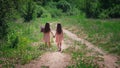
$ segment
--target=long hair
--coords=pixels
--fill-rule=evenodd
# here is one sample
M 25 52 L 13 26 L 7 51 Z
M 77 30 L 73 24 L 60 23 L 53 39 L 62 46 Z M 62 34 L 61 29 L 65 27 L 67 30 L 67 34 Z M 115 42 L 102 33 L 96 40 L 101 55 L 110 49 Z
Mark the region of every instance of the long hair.
M 60 23 L 58 23 L 57 26 L 56 32 L 59 34 L 63 33 L 62 32 L 62 27 Z
M 49 23 L 47 23 L 45 24 L 44 33 L 46 33 L 50 31 L 50 27 Z

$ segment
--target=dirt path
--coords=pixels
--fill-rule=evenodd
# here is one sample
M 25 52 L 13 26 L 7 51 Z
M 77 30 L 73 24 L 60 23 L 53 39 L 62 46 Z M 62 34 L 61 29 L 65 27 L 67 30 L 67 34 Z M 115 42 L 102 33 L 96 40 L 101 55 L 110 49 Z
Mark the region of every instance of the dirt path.
M 35 60 L 34 60 L 28 64 L 27 64 L 23 66 L 22 67 L 23 68 L 65 68 L 69 63 L 71 58 L 70 57 L 68 54 L 66 54 L 58 52 L 47 52 L 44 54 L 39 58 Z M 21 68 L 21 67 L 20 67 L 20 68 Z
M 56 52 L 47 52 L 42 55 L 42 56 L 37 59 L 32 61 L 28 64 L 25 64 L 25 65 L 21 67 L 22 66 L 17 66 L 17 68 L 64 68 L 68 65 L 69 65 L 70 60 L 71 62 L 71 56 L 68 54 L 63 53 L 55 51 Z M 116 65 L 117 58 L 114 56 L 106 53 L 99 48 L 94 46 L 94 45 L 87 41 L 83 39 L 77 37 L 76 35 L 69 31 L 65 29 L 63 29 L 64 33 L 70 38 L 73 40 L 80 42 L 82 43 L 80 44 L 85 44 L 86 45 L 88 49 L 92 49 L 92 50 L 100 53 L 101 55 L 102 53 L 101 57 L 105 60 L 102 62 L 95 62 L 101 65 L 105 64 L 103 65 L 105 65 L 104 68 L 119 68 L 117 64 Z M 64 43 L 64 40 L 63 42 L 62 49 L 67 49 L 69 46 Z M 54 42 L 53 44 L 55 44 L 56 46 L 55 41 L 53 38 Z M 54 31 L 53 31 L 54 33 L 56 32 Z M 103 68 L 102 66 L 101 68 Z
M 100 65 L 104 65 L 102 64 L 106 65 L 103 67 L 108 68 L 120 68 L 116 63 L 117 61 L 117 57 L 110 54 L 108 54 L 103 51 L 99 48 L 95 46 L 91 43 L 83 39 L 77 37 L 76 35 L 69 31 L 65 29 L 63 29 L 64 33 L 70 38 L 77 41 L 81 42 L 81 44 L 85 44 L 88 48 L 89 49 L 91 49 L 95 51 L 100 53 L 101 54 L 103 55 L 101 57 L 105 60 L 101 63 L 102 62 L 96 62 Z
M 20 68 L 64 68 L 68 65 L 71 60 L 71 56 L 68 54 L 66 54 L 61 52 L 55 51 L 57 52 L 47 52 L 37 59 L 32 61 L 28 64 L 25 64 L 25 65 L 21 67 L 22 66 L 17 66 L 17 68 L 19 67 Z M 66 49 L 70 46 L 67 46 L 64 42 L 63 40 L 62 49 L 62 50 Z M 52 43 L 56 45 L 55 43 L 55 39 L 53 39 L 54 43 Z M 54 33 L 56 32 L 54 31 L 53 31 Z

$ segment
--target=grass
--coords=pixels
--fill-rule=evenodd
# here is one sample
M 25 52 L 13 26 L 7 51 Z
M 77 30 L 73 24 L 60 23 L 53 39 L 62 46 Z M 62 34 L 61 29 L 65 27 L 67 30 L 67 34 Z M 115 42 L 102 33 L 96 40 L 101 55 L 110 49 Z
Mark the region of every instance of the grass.
M 107 51 L 115 54 L 120 55 L 120 43 L 119 45 L 120 39 L 120 21 L 118 20 L 102 20 L 86 19 L 82 17 L 76 16 L 71 16 L 71 17 L 55 18 L 54 19 L 50 18 L 43 18 L 37 19 L 33 21 L 27 23 L 23 23 L 23 21 L 19 20 L 20 21 L 12 22 L 8 23 L 9 27 L 10 27 L 8 31 L 9 31 L 7 38 L 7 41 L 0 41 L 1 45 L 0 46 L 0 64 L 2 64 L 2 67 L 5 68 L 11 67 L 14 68 L 15 64 L 24 64 L 28 63 L 32 60 L 36 58 L 46 51 L 46 47 L 44 45 L 41 41 L 43 35 L 44 34 L 40 33 L 40 26 L 42 26 L 47 22 L 52 23 L 50 22 L 56 21 L 61 22 L 63 27 L 64 28 L 69 30 L 78 35 L 78 37 L 84 38 L 85 39 L 91 42 L 95 45 L 102 48 Z M 86 52 L 84 45 L 82 45 L 77 42 L 71 45 L 79 45 L 80 49 L 76 49 L 75 47 L 71 47 L 66 50 L 65 52 L 67 52 L 71 54 L 75 62 L 70 66 L 67 67 L 69 68 L 96 68 L 97 66 L 92 60 L 95 58 L 91 56 L 87 57 L 85 56 Z M 33 46 L 33 43 L 38 43 L 37 46 Z M 52 51 L 54 50 L 55 52 L 56 48 L 54 47 L 52 47 Z M 54 26 L 53 28 L 55 28 Z
M 111 53 L 115 54 L 120 55 L 120 43 L 119 45 L 120 39 L 120 22 L 119 18 L 118 20 L 108 20 L 90 19 L 81 18 L 76 16 L 73 16 L 69 17 L 65 17 L 60 19 L 62 20 L 59 20 L 62 24 L 64 28 L 69 30 L 78 35 L 78 37 L 84 38 L 85 39 L 89 41 L 95 45 L 102 48 L 103 49 L 108 52 Z
M 14 68 L 15 66 L 15 64 L 21 64 L 23 65 L 30 62 L 32 60 L 38 57 L 46 51 L 46 48 L 44 44 L 41 40 L 42 40 L 43 35 L 40 31 L 40 26 L 42 26 L 47 22 L 51 20 L 52 19 L 46 18 L 42 18 L 44 19 L 37 19 L 33 21 L 29 22 L 24 22 L 21 20 L 14 22 L 12 22 L 8 23 L 9 27 L 8 31 L 9 31 L 7 38 L 7 41 L 3 41 L 1 42 L 2 44 L 0 46 L 0 64 L 1 64 L 3 68 L 10 68 L 10 67 Z M 33 43 L 37 43 L 39 44 L 34 44 L 33 46 Z
M 40 26 L 44 26 L 46 22 L 52 23 L 51 22 L 57 19 L 48 18 L 50 17 L 46 17 L 44 18 L 39 18 L 35 20 L 29 22 L 25 22 L 21 19 L 18 20 L 14 22 L 9 22 L 8 25 L 9 27 L 8 32 L 9 32 L 7 36 L 7 41 L 5 40 L 0 40 L 0 64 L 1 64 L 3 68 L 7 68 L 12 67 L 14 68 L 15 64 L 21 64 L 23 65 L 30 62 L 32 60 L 38 57 L 46 51 L 49 49 L 44 45 L 44 43 L 42 41 L 43 34 L 40 31 Z M 54 50 L 57 48 L 53 47 L 50 49 Z M 37 44 L 34 44 L 35 43 Z
M 68 53 L 72 56 L 73 61 L 71 62 L 71 66 L 70 64 L 67 68 L 99 68 L 97 67 L 99 66 L 92 61 L 96 58 L 92 56 L 86 56 L 86 54 L 90 51 L 87 50 L 85 45 L 83 45 L 79 42 L 73 41 L 74 42 L 73 45 L 74 46 L 72 46 L 66 50 L 64 51 Z
M 62 51 L 71 55 L 72 59 L 71 64 L 70 62 L 69 66 L 66 67 L 69 68 L 98 68 L 98 66 L 94 61 L 94 60 L 98 61 L 94 58 L 98 57 L 97 53 L 94 54 L 96 55 L 89 55 L 93 53 L 95 53 L 91 50 L 87 49 L 87 47 L 83 44 L 80 42 L 74 40 L 70 38 L 66 35 L 64 33 L 64 43 L 68 45 L 69 45 L 69 49 L 68 47 L 66 50 Z

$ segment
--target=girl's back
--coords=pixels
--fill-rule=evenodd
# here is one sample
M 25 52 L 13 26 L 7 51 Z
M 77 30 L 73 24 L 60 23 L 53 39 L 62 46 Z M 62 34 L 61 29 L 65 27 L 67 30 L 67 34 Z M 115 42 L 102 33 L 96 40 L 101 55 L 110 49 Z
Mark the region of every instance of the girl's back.
M 57 43 L 61 43 L 63 39 L 63 33 L 62 29 L 61 24 L 57 24 L 56 35 L 56 41 Z
M 45 24 L 44 33 L 44 39 L 43 37 L 44 42 L 50 42 L 50 27 L 49 23 L 47 23 Z
M 50 42 L 50 32 L 46 33 L 44 33 L 44 41 L 46 42 Z
M 56 33 L 56 42 L 58 43 L 62 42 L 63 38 L 63 33 L 60 34 Z

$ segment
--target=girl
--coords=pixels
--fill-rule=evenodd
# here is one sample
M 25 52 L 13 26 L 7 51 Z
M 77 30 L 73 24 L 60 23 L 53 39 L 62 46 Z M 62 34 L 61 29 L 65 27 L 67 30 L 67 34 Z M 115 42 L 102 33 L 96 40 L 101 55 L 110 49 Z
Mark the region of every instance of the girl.
M 47 44 L 49 48 L 50 46 L 50 31 L 52 34 L 53 36 L 53 33 L 51 31 L 49 23 L 46 23 L 44 29 L 43 34 L 44 32 L 44 38 L 43 39 L 45 43 L 46 46 Z
M 61 47 L 63 38 L 63 32 L 61 24 L 58 23 L 57 26 L 56 32 L 55 36 L 57 45 L 58 47 L 58 51 L 61 51 Z

